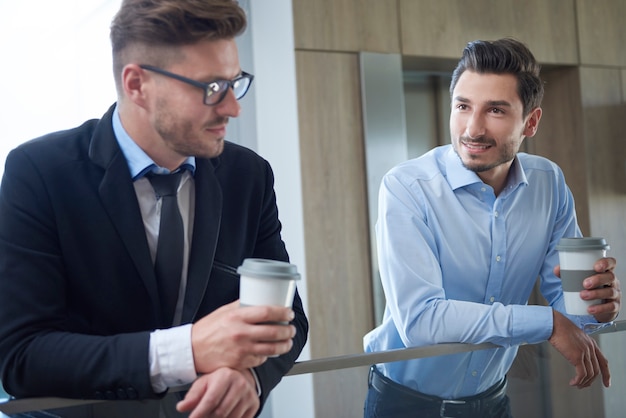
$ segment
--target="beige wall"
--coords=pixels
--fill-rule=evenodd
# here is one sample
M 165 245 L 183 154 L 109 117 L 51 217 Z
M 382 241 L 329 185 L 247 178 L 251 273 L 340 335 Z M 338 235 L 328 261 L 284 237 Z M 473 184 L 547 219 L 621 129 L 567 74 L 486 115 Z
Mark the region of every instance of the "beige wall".
M 306 256 L 311 324 L 311 358 L 362 352 L 361 337 L 374 326 L 370 265 L 367 199 L 358 57 L 359 51 L 401 53 L 405 63 L 436 59 L 457 59 L 467 41 L 512 36 L 526 42 L 545 67 L 544 78 L 548 81 L 542 124 L 538 135 L 527 144 L 528 151 L 550 157 L 561 165 L 575 196 L 581 227 L 585 234 L 606 236 L 612 246 L 611 255 L 626 262 L 626 151 L 624 134 L 626 125 L 626 27 L 623 23 L 626 7 L 624 0 L 500 0 L 472 0 L 471 5 L 465 0 L 293 0 L 303 186 L 304 191 Z M 336 379 L 333 374 L 320 373 L 314 376 L 316 415 L 320 417 L 362 417 L 362 403 L 366 392 L 365 370 L 359 369 Z M 599 386 L 573 394 L 565 385 L 572 370 L 557 359 L 551 363 L 553 400 L 568 399 L 551 411 L 554 417 L 582 416 L 575 414 L 593 407 L 596 416 L 604 407 Z
M 306 77 L 298 71 L 298 91 L 308 93 L 299 95 L 299 114 L 307 277 L 311 278 L 307 285 L 309 305 L 311 359 L 360 352 L 361 338 L 372 326 L 373 318 L 369 262 L 369 245 L 366 185 L 363 177 L 364 149 L 359 96 L 358 62 L 356 54 L 332 54 L 312 51 L 302 52 L 296 54 L 297 69 L 307 69 Z M 352 369 L 339 373 L 319 373 L 314 375 L 315 407 L 317 417 L 331 416 L 324 412 L 339 406 L 343 401 L 339 396 L 358 396 L 364 392 L 354 386 L 365 381 L 366 377 L 364 370 Z

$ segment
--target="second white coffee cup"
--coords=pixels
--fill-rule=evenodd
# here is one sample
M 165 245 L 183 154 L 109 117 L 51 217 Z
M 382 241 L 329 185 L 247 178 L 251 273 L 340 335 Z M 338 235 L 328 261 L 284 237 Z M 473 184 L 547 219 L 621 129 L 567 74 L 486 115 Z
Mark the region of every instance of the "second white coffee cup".
M 606 256 L 606 251 L 610 248 L 604 238 L 590 237 L 582 237 L 578 238 L 562 238 L 556 248 L 559 252 L 560 272 L 564 295 L 565 309 L 568 314 L 577 315 L 588 315 L 587 308 L 592 305 L 601 303 L 601 300 L 584 300 L 580 298 L 580 291 L 584 290 L 583 283 L 584 279 L 596 274 L 593 267 L 596 261 Z

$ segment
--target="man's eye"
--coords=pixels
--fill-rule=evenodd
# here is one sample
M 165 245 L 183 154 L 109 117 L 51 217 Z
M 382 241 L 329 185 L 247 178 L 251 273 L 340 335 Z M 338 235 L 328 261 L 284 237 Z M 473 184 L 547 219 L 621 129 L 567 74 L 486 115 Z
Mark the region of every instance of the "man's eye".
M 215 82 L 211 83 L 209 83 L 207 87 L 207 96 L 210 96 L 220 91 L 220 87 L 219 83 Z

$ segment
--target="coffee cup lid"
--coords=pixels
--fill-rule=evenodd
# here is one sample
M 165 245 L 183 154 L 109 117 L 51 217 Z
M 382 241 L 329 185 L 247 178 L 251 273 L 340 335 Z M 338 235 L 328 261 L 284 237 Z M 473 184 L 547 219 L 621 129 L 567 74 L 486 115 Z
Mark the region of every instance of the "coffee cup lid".
M 609 246 L 604 238 L 594 237 L 579 237 L 575 238 L 562 238 L 556 247 L 556 250 L 561 251 L 568 251 L 601 250 L 609 250 L 611 246 Z
M 262 278 L 268 277 L 289 280 L 300 280 L 300 275 L 297 271 L 297 266 L 286 262 L 274 260 L 254 258 L 249 258 L 244 260 L 241 266 L 236 271 L 241 275 L 245 275 L 249 277 Z

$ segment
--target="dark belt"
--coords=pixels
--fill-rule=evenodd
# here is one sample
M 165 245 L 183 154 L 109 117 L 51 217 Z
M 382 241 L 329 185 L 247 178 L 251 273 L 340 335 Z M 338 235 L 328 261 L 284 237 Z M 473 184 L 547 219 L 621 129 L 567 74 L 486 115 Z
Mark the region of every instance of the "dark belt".
M 440 417 L 445 418 L 452 418 L 474 416 L 486 411 L 496 403 L 501 401 L 506 396 L 506 379 L 504 379 L 484 392 L 474 396 L 455 399 L 444 399 L 434 396 L 421 393 L 398 383 L 386 377 L 375 366 L 371 366 L 369 374 L 369 386 L 383 396 L 399 401 L 404 400 L 418 404 L 425 407 L 439 410 Z

